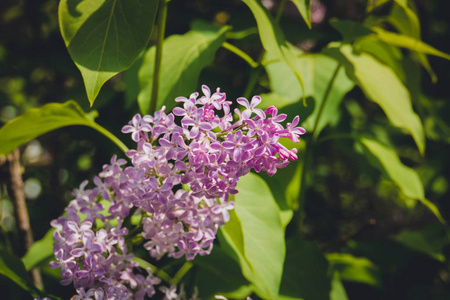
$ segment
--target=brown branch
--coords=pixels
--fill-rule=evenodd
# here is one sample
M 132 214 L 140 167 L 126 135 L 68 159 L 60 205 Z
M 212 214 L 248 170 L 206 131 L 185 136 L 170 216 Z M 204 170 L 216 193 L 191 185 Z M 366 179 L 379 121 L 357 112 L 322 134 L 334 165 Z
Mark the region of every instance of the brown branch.
M 29 220 L 29 217 L 25 199 L 20 161 L 20 151 L 17 149 L 8 155 L 7 159 L 9 163 L 9 167 L 10 181 L 7 187 L 10 199 L 13 204 L 16 224 L 16 226 L 19 232 L 19 239 L 22 246 L 19 250 L 21 255 L 25 254 L 28 249 L 33 245 L 33 237 Z M 43 285 L 41 275 L 38 269 L 31 270 L 30 274 L 36 286 L 42 289 Z

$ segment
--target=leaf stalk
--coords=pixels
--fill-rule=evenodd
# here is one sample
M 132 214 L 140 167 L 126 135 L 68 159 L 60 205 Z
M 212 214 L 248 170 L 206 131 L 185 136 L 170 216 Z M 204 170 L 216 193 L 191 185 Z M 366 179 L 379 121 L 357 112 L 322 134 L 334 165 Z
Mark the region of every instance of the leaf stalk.
M 162 57 L 163 53 L 163 45 L 164 41 L 165 31 L 167 16 L 167 0 L 161 0 L 158 9 L 157 26 L 158 30 L 157 33 L 157 40 L 155 58 L 154 73 L 152 87 L 152 92 L 150 102 L 149 113 L 153 115 L 156 109 L 158 94 L 160 78 Z
M 253 68 L 255 68 L 259 66 L 259 64 L 252 59 L 249 55 L 240 49 L 233 45 L 227 42 L 223 42 L 222 47 L 226 49 L 240 57 L 245 61 Z

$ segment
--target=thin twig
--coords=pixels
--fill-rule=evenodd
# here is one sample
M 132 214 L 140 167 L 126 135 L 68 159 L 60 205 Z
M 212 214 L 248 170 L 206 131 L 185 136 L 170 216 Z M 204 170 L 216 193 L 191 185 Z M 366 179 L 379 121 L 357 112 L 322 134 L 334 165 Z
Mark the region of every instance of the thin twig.
M 13 202 L 16 225 L 19 232 L 19 238 L 23 248 L 19 250 L 24 253 L 33 245 L 33 237 L 29 220 L 29 216 L 26 204 L 25 199 L 20 161 L 20 153 L 18 149 L 15 149 L 7 158 L 9 165 L 10 181 L 8 187 L 8 193 L 12 204 Z M 31 271 L 31 276 L 36 286 L 42 289 L 43 285 L 41 275 L 39 270 L 36 268 Z

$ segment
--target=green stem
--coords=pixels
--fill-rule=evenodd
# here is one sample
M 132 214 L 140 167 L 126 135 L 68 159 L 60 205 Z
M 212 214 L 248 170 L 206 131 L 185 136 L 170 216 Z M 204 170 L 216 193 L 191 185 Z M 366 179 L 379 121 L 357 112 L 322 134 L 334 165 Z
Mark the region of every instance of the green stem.
M 138 257 L 134 257 L 133 260 L 134 262 L 138 263 L 140 267 L 145 269 L 150 268 L 154 275 L 155 275 L 166 282 L 170 284 L 172 281 L 171 277 L 165 272 L 147 261 L 143 259 Z
M 247 84 L 246 88 L 244 92 L 244 98 L 250 98 L 251 94 L 255 87 L 258 80 L 260 74 L 262 70 L 261 63 L 263 59 L 265 52 L 264 50 L 260 55 L 260 56 L 257 63 L 258 65 L 257 67 L 252 69 L 252 71 L 250 75 L 250 78 Z
M 302 158 L 302 166 L 300 182 L 299 204 L 298 206 L 299 208 L 299 212 L 300 216 L 299 220 L 300 224 L 300 228 L 304 215 L 304 207 L 306 188 L 306 171 L 308 168 L 310 163 L 311 149 L 312 144 L 309 140 L 305 145 L 304 152 Z
M 129 150 L 125 144 L 123 142 L 110 132 L 101 126 L 96 123 L 90 125 L 99 132 L 110 139 L 111 140 L 125 153 Z
M 5 243 L 6 249 L 7 249 L 9 253 L 13 254 L 14 252 L 12 245 L 6 230 L 5 229 L 2 221 L 2 223 L 0 226 L 0 230 L 2 233 Z M 3 195 L 4 187 L 2 183 L 0 186 L 0 220 L 3 220 L 4 205 L 3 200 Z M 0 156 L 0 168 L 4 162 Z
M 193 267 L 193 263 L 186 261 L 183 265 L 178 271 L 175 275 L 172 280 L 172 284 L 178 284 L 180 281 L 189 270 Z
M 163 44 L 164 40 L 165 30 L 167 15 L 167 0 L 161 0 L 159 5 L 158 12 L 158 18 L 157 23 L 158 31 L 156 48 L 155 59 L 152 88 L 152 93 L 150 101 L 149 113 L 152 115 L 155 111 L 157 102 L 159 86 L 160 78 L 161 65 L 163 50 Z
M 241 31 L 235 32 L 227 32 L 226 35 L 226 39 L 243 39 L 248 36 L 253 34 L 257 34 L 258 33 L 258 29 L 256 27 L 252 27 Z
M 306 188 L 306 172 L 309 168 L 312 158 L 311 160 L 312 149 L 318 136 L 317 131 L 317 127 L 319 123 L 321 117 L 324 110 L 325 105 L 331 91 L 333 85 L 341 66 L 339 63 L 334 72 L 325 92 L 318 114 L 315 121 L 313 135 L 312 140 L 308 141 L 305 147 L 305 151 L 302 158 L 303 160 L 303 164 L 301 172 L 300 187 L 299 203 L 300 211 L 299 209 L 300 215 L 300 227 L 303 219 L 304 210 L 303 207 L 304 207 Z
M 328 85 L 323 98 L 318 114 L 316 118 L 315 123 L 313 129 L 313 137 L 312 139 L 315 144 L 316 141 L 319 133 L 318 132 L 317 127 L 319 123 L 321 117 L 324 110 L 324 108 L 329 96 L 335 80 L 336 79 L 341 66 L 340 62 L 336 68 Z
M 253 68 L 254 68 L 258 67 L 258 63 L 253 60 L 249 55 L 235 46 L 226 42 L 225 41 L 222 45 L 222 47 L 226 49 L 240 57 L 244 60 Z

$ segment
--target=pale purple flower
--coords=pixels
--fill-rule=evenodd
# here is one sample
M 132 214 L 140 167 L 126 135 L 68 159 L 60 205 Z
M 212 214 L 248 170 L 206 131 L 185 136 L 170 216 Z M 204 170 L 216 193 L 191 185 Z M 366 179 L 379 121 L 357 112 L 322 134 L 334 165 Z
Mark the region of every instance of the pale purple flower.
M 144 133 L 150 132 L 152 130 L 151 126 L 142 119 L 140 114 L 136 114 L 130 122 L 129 125 L 127 125 L 122 128 L 122 132 L 125 133 L 131 133 L 132 135 L 132 139 L 136 142 L 137 142 L 143 137 L 145 137 Z
M 194 259 L 198 255 L 206 255 L 211 252 L 218 229 L 231 219 L 229 213 L 234 207 L 234 203 L 229 201 L 229 195 L 238 193 L 236 188 L 238 180 L 253 169 L 258 172 L 265 171 L 271 176 L 297 157 L 297 149 L 288 149 L 279 143 L 280 136 L 297 142 L 304 129 L 298 126 L 298 116 L 284 127 L 280 124 L 286 119 L 286 114 L 278 114 L 278 110 L 272 106 L 263 111 L 257 107 L 261 100 L 259 96 L 253 97 L 250 103 L 243 97 L 236 101 L 245 108 L 242 112 L 235 110 L 240 119 L 233 123 L 230 107 L 231 103 L 218 88 L 214 94 L 207 86 L 202 86 L 203 96 L 198 99 L 199 93 L 192 93 L 189 98 L 180 97 L 175 100 L 184 106 L 177 107 L 166 115 L 164 107 L 152 116 L 135 115 L 128 125 L 124 126 L 122 131 L 131 135 L 137 146 L 126 154 L 132 164 L 125 167 L 126 161 L 113 156 L 109 164 L 105 164 L 99 175 L 93 178 L 94 187 L 89 190 L 87 181 L 83 182 L 66 210 L 68 214 L 53 221 L 56 260 L 50 264 L 52 268 L 61 268 L 62 284 L 73 284 L 79 294 L 74 299 L 142 299 L 153 296 L 160 280 L 147 270 L 148 276 L 144 277 L 127 245 L 139 235 L 143 246 L 153 258 L 159 259 L 165 255 L 176 258 Z M 177 294 L 176 287 L 160 287 L 167 299 L 186 298 L 183 289 Z M 129 227 L 132 217 L 140 218 L 139 224 Z M 188 185 L 187 190 L 181 185 Z
M 246 108 L 242 113 L 243 119 L 245 120 L 250 119 L 252 113 L 254 113 L 260 117 L 261 119 L 265 119 L 265 115 L 263 111 L 260 109 L 256 108 L 257 105 L 261 103 L 261 98 L 258 96 L 254 96 L 251 101 L 250 104 L 247 99 L 242 97 L 237 99 L 237 102 Z

